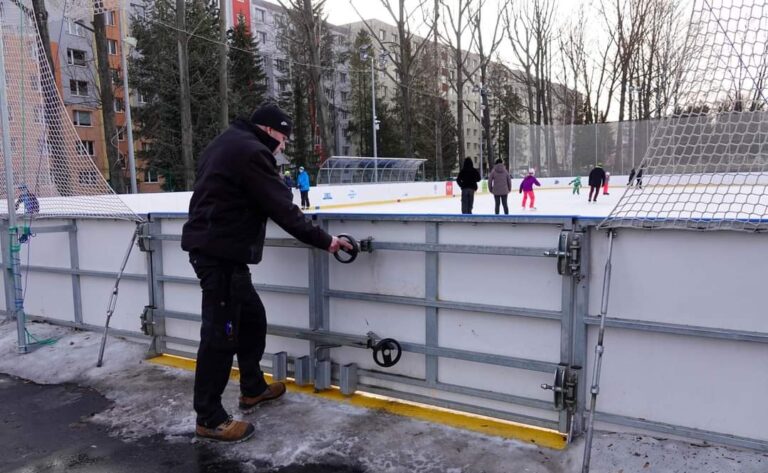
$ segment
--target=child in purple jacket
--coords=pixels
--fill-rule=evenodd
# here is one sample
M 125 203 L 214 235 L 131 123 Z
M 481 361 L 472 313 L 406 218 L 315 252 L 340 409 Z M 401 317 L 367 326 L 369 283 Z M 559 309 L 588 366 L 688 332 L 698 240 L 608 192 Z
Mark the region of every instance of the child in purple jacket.
M 519 193 L 523 193 L 522 208 L 525 209 L 526 203 L 530 197 L 530 209 L 535 210 L 534 204 L 535 200 L 535 197 L 533 189 L 534 185 L 539 186 L 541 185 L 534 175 L 536 171 L 531 167 L 527 176 L 523 180 L 521 184 L 520 183 Z

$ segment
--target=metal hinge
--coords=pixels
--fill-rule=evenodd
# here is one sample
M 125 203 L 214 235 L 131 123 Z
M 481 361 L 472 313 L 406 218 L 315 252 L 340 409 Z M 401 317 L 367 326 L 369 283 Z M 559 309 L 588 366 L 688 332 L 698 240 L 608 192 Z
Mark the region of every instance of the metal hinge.
M 150 305 L 144 307 L 144 308 L 142 313 L 140 317 L 141 325 L 141 330 L 145 335 L 150 336 L 154 336 L 155 332 L 154 311 L 157 307 Z
M 558 247 L 556 251 L 548 251 L 544 253 L 547 256 L 557 257 L 557 268 L 558 274 L 578 277 L 580 276 L 583 233 L 567 230 L 562 230 L 559 236 L 558 243 Z
M 153 245 L 154 241 L 151 235 L 150 228 L 151 222 L 144 222 L 139 224 L 138 241 L 138 246 L 141 252 L 149 252 L 155 249 Z
M 559 365 L 555 373 L 553 385 L 546 384 L 542 384 L 541 388 L 547 390 L 552 390 L 554 394 L 554 405 L 557 410 L 566 410 L 570 412 L 574 412 L 576 408 L 578 397 L 578 384 L 581 371 L 581 367 L 575 366 Z

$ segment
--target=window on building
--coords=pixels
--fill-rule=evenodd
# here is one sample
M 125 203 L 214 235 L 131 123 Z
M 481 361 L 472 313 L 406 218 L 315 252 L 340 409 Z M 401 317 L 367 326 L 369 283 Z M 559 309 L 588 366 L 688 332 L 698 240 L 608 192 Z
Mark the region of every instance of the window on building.
M 44 122 L 44 110 L 42 105 L 36 105 L 34 109 L 34 122 L 39 124 Z
M 392 32 L 391 35 L 391 41 L 396 43 L 398 40 L 398 34 L 394 32 Z
M 137 93 L 137 99 L 139 104 L 144 104 L 148 102 L 147 97 L 143 92 L 139 91 Z
M 121 98 L 115 98 L 114 101 L 114 111 L 117 113 L 124 113 L 125 109 L 125 104 L 123 99 Z
M 332 89 L 328 87 L 326 87 L 325 90 L 325 94 L 327 98 L 332 99 L 333 97 Z
M 79 153 L 82 155 L 89 156 L 94 156 L 95 154 L 94 141 L 90 141 L 84 140 L 80 142 L 81 145 L 79 149 Z
M 121 126 L 120 128 L 116 128 L 116 134 L 119 142 L 120 141 L 125 141 L 125 135 L 124 130 Z
M 348 100 L 348 92 L 344 91 L 342 91 L 341 94 L 341 100 L 345 102 Z
M 257 22 L 264 23 L 266 22 L 266 11 L 262 9 L 256 7 L 255 11 L 254 18 Z
M 382 29 L 381 29 L 379 33 L 379 37 L 381 41 L 385 41 L 386 39 L 386 31 Z
M 238 24 L 244 24 L 246 23 L 246 19 L 244 14 L 240 13 L 238 13 L 237 18 Z
M 70 91 L 73 96 L 88 96 L 88 81 L 82 81 L 71 79 L 70 82 Z
M 118 53 L 117 42 L 118 41 L 109 39 L 108 42 L 108 51 L 109 55 L 117 55 Z
M 116 12 L 114 11 L 110 11 L 106 13 L 105 21 L 107 26 L 114 26 L 117 24 L 116 17 Z
M 93 170 L 87 170 L 79 172 L 78 180 L 80 185 L 88 186 L 92 186 L 97 185 L 98 181 L 98 175 L 97 171 Z
M 85 30 L 82 25 L 77 23 L 77 20 L 69 18 L 67 18 L 67 33 L 73 35 L 83 37 L 85 36 Z
M 142 142 L 140 145 L 140 147 L 141 151 L 146 153 L 152 151 L 153 148 L 152 143 L 146 142 Z
M 82 66 L 86 66 L 86 51 L 68 48 L 67 51 L 67 64 L 69 65 Z
M 262 31 L 258 31 L 257 33 L 257 37 L 259 42 L 259 45 L 265 44 L 267 41 L 267 33 Z
M 284 80 L 280 80 L 279 82 L 278 80 L 278 92 L 283 93 L 288 91 L 288 81 Z
M 388 96 L 388 87 L 386 86 L 382 86 L 382 97 L 386 99 Z
M 288 69 L 288 63 L 286 60 L 280 59 L 276 59 L 275 62 L 275 67 L 278 72 L 283 73 L 287 73 Z
M 152 168 L 148 168 L 144 170 L 144 182 L 147 183 L 157 183 L 158 181 L 158 171 Z
M 339 81 L 342 83 L 346 83 L 347 81 L 347 73 L 341 72 L 339 74 Z
M 348 112 L 345 110 L 340 111 L 342 120 L 347 120 L 348 118 Z
M 92 114 L 90 111 L 74 110 L 73 113 L 73 124 L 76 126 L 84 126 L 88 127 L 92 126 Z
M 118 85 L 122 83 L 122 78 L 121 73 L 119 69 L 116 69 L 110 68 L 110 73 L 112 81 L 114 84 Z

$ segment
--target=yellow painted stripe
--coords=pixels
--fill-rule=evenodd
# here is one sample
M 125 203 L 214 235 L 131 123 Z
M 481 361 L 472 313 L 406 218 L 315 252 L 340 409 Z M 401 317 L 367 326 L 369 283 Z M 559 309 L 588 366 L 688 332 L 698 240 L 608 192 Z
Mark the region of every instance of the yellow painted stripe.
M 401 400 L 369 393 L 358 392 L 350 396 L 343 395 L 337 387 L 316 393 L 313 386 L 300 386 L 289 380 L 286 384 L 289 391 L 311 395 L 368 409 L 382 410 L 395 414 L 505 438 L 515 439 L 554 449 L 564 449 L 567 445 L 567 435 L 554 430 L 442 408 L 414 402 Z M 165 354 L 147 360 L 156 364 L 194 371 L 196 361 L 188 358 Z M 231 378 L 239 381 L 239 369 L 232 368 Z M 271 382 L 271 376 L 265 374 L 266 379 Z

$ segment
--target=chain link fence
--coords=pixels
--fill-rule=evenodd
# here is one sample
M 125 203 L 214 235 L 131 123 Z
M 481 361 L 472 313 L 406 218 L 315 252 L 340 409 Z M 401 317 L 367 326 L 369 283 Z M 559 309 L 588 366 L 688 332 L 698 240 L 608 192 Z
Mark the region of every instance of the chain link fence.
M 638 167 L 649 146 L 654 131 L 661 120 L 644 120 L 585 125 L 512 125 L 509 130 L 510 148 L 509 165 L 516 175 L 525 174 L 530 167 L 535 168 L 539 177 L 562 177 L 588 174 L 597 163 L 602 163 L 606 171 L 619 175 L 630 173 L 631 169 Z

